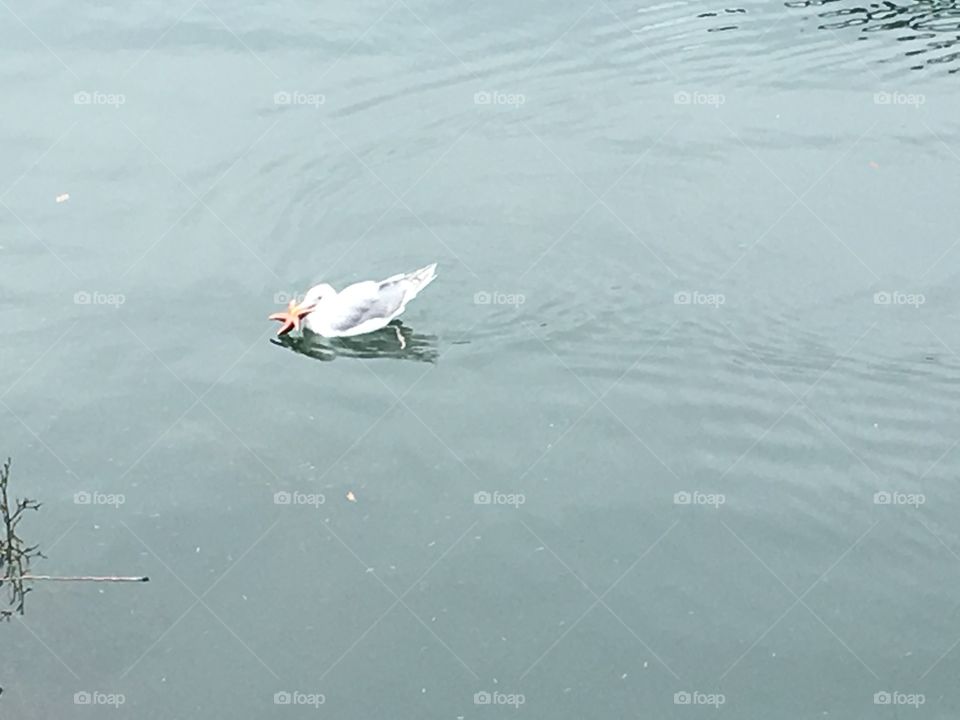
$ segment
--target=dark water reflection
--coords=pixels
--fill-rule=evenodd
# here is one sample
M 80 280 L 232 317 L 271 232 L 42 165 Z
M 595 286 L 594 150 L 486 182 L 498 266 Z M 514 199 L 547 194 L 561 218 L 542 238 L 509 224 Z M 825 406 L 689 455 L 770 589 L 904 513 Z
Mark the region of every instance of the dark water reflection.
M 872 4 L 866 7 L 836 8 L 817 14 L 824 21 L 818 28 L 830 30 L 859 27 L 863 33 L 875 33 L 881 31 L 900 31 L 896 41 L 913 44 L 904 52 L 905 56 L 912 57 L 954 48 L 960 43 L 960 6 L 955 2 L 933 2 L 919 1 L 914 3 L 901 5 L 890 2 Z M 956 63 L 960 56 L 960 49 L 926 58 L 920 63 L 910 68 L 918 71 L 928 65 Z M 787 2 L 785 6 L 795 8 L 817 7 L 837 0 L 805 0 L 801 2 Z M 956 73 L 960 68 L 948 68 L 949 73 Z
M 436 336 L 417 333 L 411 328 L 396 322 L 377 332 L 355 337 L 325 338 L 308 332 L 302 336 L 287 335 L 271 340 L 273 344 L 319 361 L 329 362 L 339 357 L 367 359 L 382 358 L 400 359 L 432 363 L 437 361 Z
M 960 59 L 960 5 L 954 0 L 948 2 L 924 0 L 906 4 L 887 2 L 849 7 L 838 6 L 844 0 L 796 0 L 784 3 L 785 7 L 796 10 L 812 10 L 821 22 L 817 27 L 822 30 L 843 30 L 858 27 L 862 33 L 869 34 L 885 31 L 895 31 L 895 41 L 909 44 L 902 55 L 909 58 L 927 55 L 922 61 L 910 66 L 910 70 L 921 70 L 928 66 L 953 65 Z M 712 17 L 725 19 L 748 13 L 745 8 L 729 8 L 723 10 L 698 14 L 700 18 Z M 707 32 L 719 32 L 739 29 L 740 25 L 725 23 L 708 28 Z M 949 67 L 946 72 L 953 73 L 960 71 L 960 67 Z M 856 40 L 869 40 L 870 35 L 862 35 Z

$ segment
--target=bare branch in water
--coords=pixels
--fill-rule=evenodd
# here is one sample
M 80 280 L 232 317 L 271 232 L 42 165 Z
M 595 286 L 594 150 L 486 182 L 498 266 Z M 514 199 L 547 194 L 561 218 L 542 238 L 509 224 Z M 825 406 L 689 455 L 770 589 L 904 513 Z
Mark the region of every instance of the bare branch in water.
M 24 613 L 25 596 L 31 590 L 22 583 L 29 572 L 30 560 L 43 556 L 36 545 L 27 546 L 18 535 L 16 531 L 25 511 L 39 509 L 41 503 L 28 499 L 16 499 L 11 506 L 8 490 L 11 462 L 9 458 L 0 467 L 0 521 L 4 525 L 0 530 L 0 570 L 3 574 L 0 578 L 0 586 L 6 583 L 9 590 L 9 603 L 14 610 L 0 610 L 0 619 L 9 619 L 14 612 Z

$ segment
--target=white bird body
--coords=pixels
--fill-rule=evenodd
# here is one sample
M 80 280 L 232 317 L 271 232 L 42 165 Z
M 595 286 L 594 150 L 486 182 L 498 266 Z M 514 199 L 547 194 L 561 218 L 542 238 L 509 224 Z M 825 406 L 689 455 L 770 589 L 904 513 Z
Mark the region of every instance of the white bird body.
M 436 276 L 436 262 L 415 271 L 394 275 L 382 281 L 364 281 L 353 284 L 338 292 L 328 284 L 316 285 L 309 290 L 300 306 L 313 308 L 302 319 L 303 326 L 311 332 L 326 337 L 348 337 L 369 333 L 383 328 L 404 311 L 407 304 L 417 296 Z

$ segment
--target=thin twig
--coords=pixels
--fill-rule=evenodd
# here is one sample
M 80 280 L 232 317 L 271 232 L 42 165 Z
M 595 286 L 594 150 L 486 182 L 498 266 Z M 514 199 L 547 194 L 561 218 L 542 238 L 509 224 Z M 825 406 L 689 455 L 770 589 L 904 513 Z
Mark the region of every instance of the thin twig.
M 73 582 L 78 581 L 101 582 L 148 582 L 150 577 L 144 576 L 60 576 L 38 575 L 23 575 L 10 580 L 27 581 L 39 580 L 46 581 L 69 581 Z

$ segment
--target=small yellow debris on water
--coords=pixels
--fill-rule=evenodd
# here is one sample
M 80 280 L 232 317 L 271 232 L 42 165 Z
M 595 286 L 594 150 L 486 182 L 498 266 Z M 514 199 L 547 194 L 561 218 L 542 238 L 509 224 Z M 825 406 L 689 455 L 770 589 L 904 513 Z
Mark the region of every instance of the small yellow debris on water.
M 356 498 L 353 492 L 349 490 L 346 494 L 346 499 L 351 502 L 357 502 Z
M 58 195 L 55 199 L 56 203 L 62 203 L 70 199 L 70 197 L 69 193 L 65 193 Z

